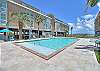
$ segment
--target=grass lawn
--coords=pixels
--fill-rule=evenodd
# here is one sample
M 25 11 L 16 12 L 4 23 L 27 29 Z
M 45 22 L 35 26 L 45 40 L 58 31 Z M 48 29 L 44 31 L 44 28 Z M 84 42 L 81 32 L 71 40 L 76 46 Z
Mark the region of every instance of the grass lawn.
M 100 64 L 100 51 L 95 51 L 97 60 Z

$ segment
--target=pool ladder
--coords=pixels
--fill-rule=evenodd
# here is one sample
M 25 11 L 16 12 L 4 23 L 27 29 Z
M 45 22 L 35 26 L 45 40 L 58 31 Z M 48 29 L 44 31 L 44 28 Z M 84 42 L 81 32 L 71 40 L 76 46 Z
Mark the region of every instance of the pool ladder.
M 36 42 L 35 42 L 32 43 L 35 45 L 37 44 Z M 38 44 L 39 46 L 40 44 L 40 42 L 38 42 Z

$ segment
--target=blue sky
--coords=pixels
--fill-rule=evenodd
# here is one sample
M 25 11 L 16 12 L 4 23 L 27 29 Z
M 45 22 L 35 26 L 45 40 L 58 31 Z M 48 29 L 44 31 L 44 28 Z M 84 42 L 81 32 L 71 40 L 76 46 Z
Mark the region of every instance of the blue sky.
M 43 11 L 43 12 L 50 13 L 54 14 L 57 18 L 75 27 L 75 24 L 79 24 L 78 20 L 76 20 L 84 15 L 84 11 L 86 6 L 85 7 L 86 3 L 87 0 L 23 0 L 24 2 L 29 4 Z M 85 27 L 80 23 L 80 25 L 76 26 L 79 28 L 75 28 L 77 29 L 73 31 L 74 33 L 78 30 L 81 30 L 77 32 L 82 33 L 90 33 L 91 35 L 91 32 L 87 32 L 87 30 L 84 29 L 87 28 L 88 30 L 88 31 L 92 31 L 92 35 L 93 33 L 93 29 L 89 28 L 91 27 L 94 28 L 93 24 L 91 24 L 87 23 Z M 94 7 L 89 9 L 88 12 L 89 16 L 92 17 L 90 16 L 95 16 L 96 15 L 98 11 L 98 7 L 96 6 Z M 100 2 L 99 5 L 100 7 Z M 89 21 L 91 21 L 90 19 Z
M 84 13 L 85 6 L 86 0 L 22 0 L 25 2 L 32 5 L 33 6 L 47 13 L 51 13 L 55 15 L 55 16 L 61 20 L 63 20 L 65 22 L 76 22 L 76 18 L 83 15 Z M 96 14 L 97 10 L 98 11 L 97 7 L 93 7 L 95 8 L 91 8 L 89 11 L 90 14 Z

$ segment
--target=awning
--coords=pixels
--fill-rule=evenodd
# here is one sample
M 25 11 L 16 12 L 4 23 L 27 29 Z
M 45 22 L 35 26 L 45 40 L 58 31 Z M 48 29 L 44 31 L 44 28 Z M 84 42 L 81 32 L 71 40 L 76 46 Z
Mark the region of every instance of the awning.
M 13 32 L 11 30 L 7 29 L 2 29 L 4 30 L 0 30 L 0 33 L 9 32 Z

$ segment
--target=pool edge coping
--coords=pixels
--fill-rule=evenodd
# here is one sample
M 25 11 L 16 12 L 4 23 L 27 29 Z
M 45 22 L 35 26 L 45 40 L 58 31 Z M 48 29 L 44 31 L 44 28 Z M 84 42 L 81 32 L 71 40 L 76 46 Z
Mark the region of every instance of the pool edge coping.
M 39 56 L 39 57 L 44 59 L 47 60 L 48 60 L 55 56 L 64 50 L 68 47 L 72 45 L 78 41 L 79 40 L 81 39 L 76 38 L 76 41 L 72 42 L 72 43 L 67 45 L 60 49 L 59 49 L 56 51 L 47 56 L 33 50 L 29 48 L 16 44 L 16 42 L 11 43 L 13 44 L 20 47 L 21 48 L 35 55 Z M 65 36 L 65 38 L 66 38 L 66 37 Z M 37 38 L 37 40 L 38 40 L 38 39 Z M 40 38 L 40 40 L 41 40 L 41 39 Z

